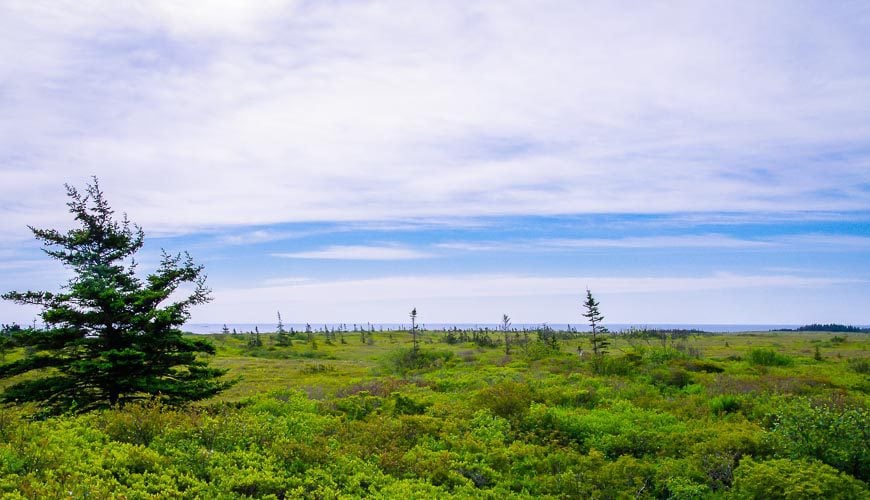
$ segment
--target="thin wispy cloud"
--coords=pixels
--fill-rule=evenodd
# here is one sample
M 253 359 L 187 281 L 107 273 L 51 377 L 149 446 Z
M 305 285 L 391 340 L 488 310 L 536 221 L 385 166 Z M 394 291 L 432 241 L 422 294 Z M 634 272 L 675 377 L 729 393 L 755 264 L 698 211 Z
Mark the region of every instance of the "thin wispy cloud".
M 351 260 L 376 261 L 411 260 L 430 258 L 432 254 L 412 249 L 393 246 L 374 246 L 349 245 L 345 246 L 332 246 L 317 250 L 308 251 L 275 253 L 270 254 L 274 257 L 293 259 Z
M 310 283 L 313 279 L 306 277 L 282 277 L 278 278 L 270 278 L 263 281 L 262 285 L 266 287 L 296 286 L 301 284 Z
M 303 237 L 305 233 L 282 231 L 277 231 L 265 229 L 259 229 L 251 231 L 234 234 L 230 234 L 219 237 L 221 243 L 233 245 L 244 245 L 271 242 Z
M 649 296 L 654 303 L 661 304 L 659 297 L 667 294 L 730 293 L 769 289 L 782 290 L 798 288 L 822 291 L 863 282 L 853 279 L 806 277 L 788 274 L 754 275 L 736 275 L 728 273 L 715 273 L 704 277 L 586 276 L 461 275 L 402 276 L 355 280 L 338 280 L 275 286 L 218 290 L 216 301 L 196 314 L 201 322 L 220 322 L 228 304 L 238 304 L 254 318 L 260 313 L 264 318 L 275 306 L 300 321 L 340 320 L 355 321 L 393 321 L 408 304 L 414 304 L 427 313 L 427 322 L 478 321 L 489 317 L 498 318 L 505 310 L 521 312 L 528 321 L 547 320 L 534 314 L 548 301 L 567 306 L 552 321 L 578 321 L 579 304 L 581 292 L 588 286 L 610 300 L 609 307 L 616 315 L 608 315 L 612 322 L 643 321 L 622 304 L 614 304 L 615 300 L 633 296 Z M 680 304 L 670 304 L 666 312 L 678 318 Z M 264 303 L 263 297 L 271 297 L 270 303 Z M 469 305 L 457 308 L 457 304 Z
M 703 235 L 662 236 L 646 237 L 607 238 L 549 239 L 540 239 L 523 242 L 450 242 L 435 244 L 437 248 L 448 250 L 491 252 L 496 251 L 531 251 L 585 249 L 654 249 L 705 248 L 763 248 L 775 246 L 774 242 L 735 238 L 722 235 L 709 234 Z
M 814 247 L 824 247 L 836 249 L 853 249 L 857 248 L 862 249 L 870 249 L 870 236 L 863 236 L 836 234 L 822 234 L 815 233 L 796 235 L 782 238 L 782 240 L 793 245 L 810 245 Z

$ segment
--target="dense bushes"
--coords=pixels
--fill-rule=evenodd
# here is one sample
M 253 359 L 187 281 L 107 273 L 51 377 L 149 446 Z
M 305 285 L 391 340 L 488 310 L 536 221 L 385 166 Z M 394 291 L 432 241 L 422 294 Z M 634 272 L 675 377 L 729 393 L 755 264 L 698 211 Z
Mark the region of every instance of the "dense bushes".
M 778 353 L 772 349 L 752 349 L 748 354 L 748 360 L 751 364 L 761 366 L 790 366 L 793 361 L 790 357 Z
M 820 496 L 866 499 L 868 466 L 866 393 L 847 387 L 861 387 L 863 377 L 833 355 L 821 362 L 795 355 L 790 366 L 767 370 L 741 361 L 727 361 L 728 351 L 713 359 L 696 358 L 663 348 L 628 349 L 629 354 L 606 356 L 600 365 L 568 348 L 536 360 L 517 349 L 511 357 L 496 348 L 461 346 L 433 352 L 424 347 L 414 362 L 407 350 L 391 351 L 380 338 L 373 346 L 356 342 L 318 348 L 334 359 L 313 370 L 302 360 L 220 357 L 216 361 L 238 362 L 258 384 L 279 390 L 178 409 L 148 402 L 85 415 L 32 420 L 26 408 L 0 408 L 0 496 L 48 497 L 309 498 L 764 498 Z
M 383 360 L 383 366 L 389 371 L 393 373 L 405 373 L 415 370 L 421 370 L 442 367 L 449 360 L 453 357 L 453 352 L 445 350 L 433 350 L 423 349 L 417 350 L 413 349 L 397 349 L 389 353 Z
M 836 407 L 826 404 L 814 404 L 805 398 L 782 403 L 772 417 L 771 437 L 777 448 L 778 455 L 790 458 L 811 458 L 816 459 L 865 481 L 870 480 L 870 434 L 868 430 L 870 415 L 866 408 Z
M 868 492 L 866 486 L 854 479 L 824 464 L 812 461 L 780 459 L 757 462 L 748 457 L 735 472 L 735 492 L 739 497 L 765 499 L 771 498 L 788 499 L 822 498 L 855 499 L 867 498 Z

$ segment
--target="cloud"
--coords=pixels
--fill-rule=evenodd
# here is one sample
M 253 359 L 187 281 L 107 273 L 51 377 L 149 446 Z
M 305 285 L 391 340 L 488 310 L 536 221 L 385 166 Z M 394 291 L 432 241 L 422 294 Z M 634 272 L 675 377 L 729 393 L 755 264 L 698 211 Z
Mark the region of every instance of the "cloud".
M 311 282 L 313 279 L 306 277 L 284 277 L 280 278 L 270 278 L 263 281 L 263 286 L 269 287 L 292 286 L 298 285 Z
M 800 245 L 807 246 L 811 246 L 815 248 L 827 248 L 848 250 L 863 249 L 870 249 L 870 237 L 864 236 L 837 234 L 830 234 L 814 233 L 791 236 L 782 238 L 782 240 L 796 246 Z
M 542 242 L 546 246 L 561 248 L 749 248 L 770 247 L 771 243 L 763 241 L 743 239 L 714 234 L 700 235 L 662 236 L 646 237 L 630 237 L 615 239 L 593 239 L 589 238 L 577 239 L 555 239 Z
M 870 71 L 864 61 L 870 41 L 867 12 L 852 4 L 731 3 L 671 6 L 653 3 L 626 10 L 606 4 L 514 1 L 474 5 L 463 2 L 223 2 L 218 6 L 163 1 L 142 3 L 75 2 L 59 8 L 55 2 L 33 0 L 0 5 L 0 76 L 2 80 L 0 128 L 0 232 L 21 238 L 26 223 L 57 228 L 64 216 L 63 181 L 81 185 L 92 173 L 99 176 L 111 202 L 148 230 L 170 233 L 222 226 L 261 225 L 299 221 L 364 221 L 416 217 L 459 217 L 518 214 L 835 211 L 869 210 L 870 158 L 865 140 L 870 134 Z
M 489 317 L 498 319 L 505 310 L 521 311 L 525 321 L 563 321 L 579 308 L 580 293 L 588 287 L 598 296 L 635 305 L 628 307 L 622 305 L 618 317 L 609 316 L 612 321 L 656 321 L 658 314 L 639 316 L 631 311 L 638 301 L 625 298 L 635 295 L 658 305 L 672 315 L 669 320 L 711 322 L 722 316 L 734 318 L 727 307 L 713 314 L 704 310 L 700 317 L 683 307 L 685 301 L 674 297 L 695 297 L 699 294 L 725 294 L 733 303 L 734 297 L 748 296 L 746 307 L 757 307 L 757 292 L 772 301 L 783 291 L 798 289 L 813 291 L 836 286 L 866 285 L 866 281 L 849 278 L 824 278 L 785 274 L 754 275 L 749 274 L 715 273 L 699 277 L 665 276 L 545 276 L 498 274 L 472 275 L 412 275 L 353 280 L 340 280 L 294 283 L 289 285 L 247 288 L 228 288 L 215 290 L 215 301 L 194 313 L 196 322 L 222 322 L 222 317 L 249 318 L 267 317 L 276 306 L 288 312 L 288 316 L 304 317 L 303 321 L 386 321 L 413 305 L 427 308 L 426 322 L 479 321 Z
M 227 234 L 218 238 L 221 243 L 232 245 L 245 245 L 263 243 L 285 240 L 293 238 L 299 238 L 316 233 L 312 231 L 303 232 L 279 231 L 267 229 L 257 229 L 235 234 Z
M 396 246 L 373 246 L 353 245 L 339 246 L 328 247 L 318 250 L 288 253 L 276 253 L 270 254 L 274 257 L 297 259 L 358 260 L 381 261 L 406 260 L 412 260 L 428 258 L 433 256 L 432 254 Z
M 470 251 L 503 251 L 532 250 L 536 251 L 607 248 L 640 249 L 669 248 L 762 248 L 775 246 L 774 242 L 744 239 L 715 234 L 697 235 L 657 236 L 613 238 L 577 238 L 539 239 L 523 242 L 448 242 L 436 244 L 437 248 L 449 250 Z

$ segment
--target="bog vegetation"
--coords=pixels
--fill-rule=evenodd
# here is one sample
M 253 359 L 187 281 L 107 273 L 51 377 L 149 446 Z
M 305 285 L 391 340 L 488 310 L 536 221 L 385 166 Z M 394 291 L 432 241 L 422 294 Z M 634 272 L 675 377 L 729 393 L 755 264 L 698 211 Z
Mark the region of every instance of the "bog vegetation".
M 803 498 L 824 495 L 834 498 L 867 498 L 870 461 L 867 425 L 868 339 L 865 334 L 786 333 L 710 335 L 640 330 L 608 335 L 610 355 L 591 355 L 591 333 L 506 330 L 492 331 L 417 331 L 417 355 L 410 332 L 294 332 L 251 334 L 210 335 L 217 351 L 207 360 L 239 383 L 212 399 L 173 408 L 154 400 L 74 415 L 34 418 L 35 407 L 21 404 L 0 409 L 0 492 L 27 497 L 142 496 L 322 498 L 346 497 L 585 498 Z M 26 355 L 20 347 L 5 352 L 7 361 Z M 511 344 L 511 354 L 505 354 L 505 339 Z

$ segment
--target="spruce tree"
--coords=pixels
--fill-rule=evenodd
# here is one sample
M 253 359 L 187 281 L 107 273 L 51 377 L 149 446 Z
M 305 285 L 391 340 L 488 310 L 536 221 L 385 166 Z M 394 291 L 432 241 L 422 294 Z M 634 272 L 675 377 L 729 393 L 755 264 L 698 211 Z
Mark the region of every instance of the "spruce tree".
M 409 315 L 412 325 L 411 331 L 413 342 L 413 354 L 416 356 L 419 351 L 419 347 L 417 333 L 417 327 L 416 322 L 417 316 L 417 312 L 416 308 L 413 308 Z
M 275 339 L 276 344 L 284 347 L 292 345 L 292 340 L 290 334 L 288 334 L 285 328 L 279 311 L 278 310 L 277 315 L 278 320 L 276 332 Z
M 598 334 L 602 333 L 606 333 L 607 330 L 600 325 L 604 318 L 599 311 L 599 302 L 595 300 L 588 287 L 586 290 L 586 299 L 583 304 L 585 311 L 582 315 L 588 319 L 592 332 L 592 336 L 591 341 L 594 355 L 606 354 L 606 348 L 610 343 Z
M 510 333 L 511 319 L 507 314 L 503 314 L 502 323 L 501 328 L 503 332 L 505 345 L 505 354 L 510 356 L 511 352 L 510 337 Z
M 196 265 L 188 254 L 171 255 L 163 252 L 159 268 L 143 280 L 137 277 L 133 255 L 143 247 L 144 233 L 140 227 L 129 222 L 126 216 L 117 221 L 95 177 L 84 194 L 67 184 L 68 207 L 78 226 L 64 233 L 51 229 L 29 229 L 44 245 L 44 252 L 71 270 L 74 276 L 57 292 L 44 291 L 10 292 L 3 294 L 2 298 L 21 304 L 40 306 L 44 327 L 24 330 L 16 338 L 16 344 L 25 348 L 23 358 L 0 365 L 0 379 L 27 374 L 24 379 L 7 386 L 0 397 L 4 403 L 35 402 L 47 413 L 80 412 L 156 397 L 168 404 L 179 404 L 212 396 L 227 388 L 232 383 L 219 380 L 226 370 L 211 368 L 198 355 L 216 353 L 213 345 L 204 339 L 184 336 L 179 328 L 189 317 L 189 308 L 210 301 L 202 266 Z M 190 294 L 174 302 L 167 302 L 172 294 L 185 284 L 193 285 Z

